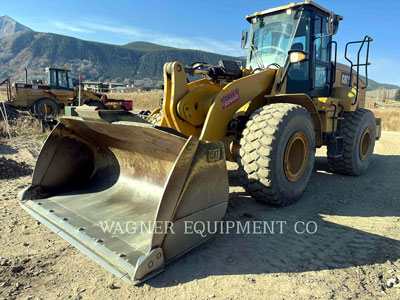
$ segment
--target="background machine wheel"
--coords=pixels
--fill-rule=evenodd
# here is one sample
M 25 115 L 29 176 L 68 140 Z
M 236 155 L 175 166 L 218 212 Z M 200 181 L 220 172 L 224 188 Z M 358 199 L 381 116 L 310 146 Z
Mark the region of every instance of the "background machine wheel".
M 107 106 L 100 101 L 96 100 L 89 100 L 84 103 L 85 105 L 99 107 L 101 109 L 107 109 Z
M 328 157 L 328 163 L 330 168 L 335 172 L 347 175 L 357 176 L 366 172 L 371 159 L 374 148 L 376 136 L 376 122 L 373 113 L 368 110 L 359 108 L 353 112 L 348 112 L 344 114 L 344 119 L 342 122 L 342 131 L 344 148 L 344 152 L 342 156 L 337 158 Z
M 313 169 L 315 150 L 315 136 L 313 122 L 309 113 L 306 109 L 299 105 L 278 103 L 265 106 L 255 111 L 250 117 L 243 132 L 243 136 L 240 141 L 240 147 L 238 161 L 240 178 L 247 192 L 256 200 L 282 206 L 290 204 L 296 200 L 305 190 Z
M 159 125 L 161 121 L 162 117 L 162 112 L 160 109 L 158 112 L 156 111 L 150 114 L 152 115 L 148 116 L 147 121 L 153 124 L 154 125 Z
M 42 98 L 38 100 L 37 100 L 34 105 L 34 112 L 40 119 L 55 118 L 56 118 L 59 113 L 60 108 L 58 104 L 53 100 L 49 98 Z

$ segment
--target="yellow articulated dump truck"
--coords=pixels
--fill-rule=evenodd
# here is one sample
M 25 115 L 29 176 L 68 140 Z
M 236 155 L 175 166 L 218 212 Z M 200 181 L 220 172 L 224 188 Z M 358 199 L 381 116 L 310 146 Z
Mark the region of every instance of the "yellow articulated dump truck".
M 162 107 L 152 113 L 147 121 L 129 113 L 101 110 L 91 107 L 77 108 L 79 116 L 62 118 L 45 143 L 37 161 L 31 185 L 19 194 L 22 207 L 41 222 L 120 278 L 136 284 L 160 272 L 166 264 L 203 242 L 210 235 L 185 234 L 185 225 L 192 221 L 203 222 L 212 228 L 224 215 L 227 207 L 229 191 L 226 161 L 237 162 L 242 183 L 247 192 L 255 199 L 269 204 L 285 206 L 299 199 L 306 188 L 313 170 L 315 149 L 326 145 L 329 165 L 334 172 L 355 176 L 366 173 L 376 142 L 380 135 L 380 120 L 375 119 L 372 112 L 364 108 L 367 80 L 361 80 L 360 69 L 367 70 L 370 36 L 346 45 L 346 59 L 350 56 L 347 50 L 353 45 L 359 53 L 366 51 L 365 61 L 359 56 L 347 66 L 337 63 L 337 47 L 332 38 L 337 31 L 341 17 L 312 2 L 308 1 L 258 12 L 246 17 L 251 29 L 242 33 L 242 47 L 248 49 L 246 67 L 241 67 L 237 62 L 223 61 L 216 66 L 200 62 L 185 67 L 181 62 L 171 62 L 164 65 L 164 96 Z M 150 230 L 108 230 L 103 225 L 107 223 L 130 224 L 151 223 Z M 187 75 L 202 74 L 202 79 L 188 83 Z

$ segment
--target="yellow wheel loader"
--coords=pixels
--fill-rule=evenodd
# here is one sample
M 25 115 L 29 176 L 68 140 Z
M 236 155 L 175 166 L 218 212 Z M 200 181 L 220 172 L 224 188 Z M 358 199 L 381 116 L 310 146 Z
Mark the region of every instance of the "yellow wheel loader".
M 314 3 L 309 1 L 254 13 L 246 17 L 251 25 L 250 32 L 244 31 L 242 37 L 242 48 L 249 42 L 246 69 L 236 62 L 222 61 L 218 67 L 201 62 L 186 67 L 178 61 L 164 64 L 164 96 L 162 107 L 151 114 L 148 122 L 133 114 L 85 107 L 77 109 L 78 117 L 64 117 L 47 139 L 38 158 L 31 185 L 19 194 L 22 207 L 40 221 L 90 257 L 122 279 L 136 284 L 160 272 L 164 265 L 206 240 L 210 235 L 198 234 L 188 231 L 196 223 L 202 222 L 211 234 L 225 213 L 229 197 L 226 160 L 238 162 L 240 177 L 247 192 L 257 200 L 276 205 L 287 205 L 297 200 L 306 188 L 313 169 L 316 147 L 326 146 L 329 165 L 336 172 L 351 175 L 359 175 L 365 172 L 370 162 L 376 140 L 380 135 L 380 120 L 376 120 L 371 111 L 364 109 L 367 80 L 360 79 L 360 67 L 367 71 L 370 37 L 347 44 L 345 56 L 350 62 L 350 67 L 336 63 L 337 44 L 332 39 L 342 18 Z M 353 62 L 347 50 L 353 45 L 359 46 L 357 60 Z M 188 83 L 187 75 L 202 74 L 204 78 Z M 363 51 L 367 51 L 365 62 L 360 58 Z
M 14 83 L 13 92 L 9 100 L 9 104 L 13 107 L 22 110 L 27 110 L 36 116 L 42 119 L 49 118 L 55 118 L 66 106 L 79 105 L 78 96 L 78 88 L 73 86 L 70 70 L 63 68 L 47 67 L 45 70 L 46 76 L 45 80 L 37 80 L 34 82 L 28 82 L 27 70 L 25 68 L 26 74 L 26 81 Z M 91 106 L 95 106 L 106 109 L 107 96 L 104 94 L 81 90 L 81 105 L 85 104 Z

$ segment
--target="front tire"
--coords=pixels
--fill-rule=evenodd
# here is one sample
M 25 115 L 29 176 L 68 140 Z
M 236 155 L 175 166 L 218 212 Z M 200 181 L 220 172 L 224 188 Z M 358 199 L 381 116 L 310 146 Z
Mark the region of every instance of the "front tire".
M 238 159 L 240 178 L 245 189 L 254 199 L 271 204 L 283 206 L 293 203 L 301 196 L 307 185 L 313 169 L 315 153 L 315 135 L 313 122 L 309 113 L 305 108 L 299 105 L 283 103 L 278 103 L 265 106 L 260 108 L 251 115 L 242 134 Z
M 374 116 L 370 110 L 359 108 L 352 112 L 348 112 L 344 114 L 344 119 L 342 122 L 342 131 L 344 147 L 344 152 L 342 156 L 338 158 L 332 158 L 328 157 L 328 164 L 330 169 L 336 173 L 354 176 L 358 176 L 366 172 L 371 160 L 375 144 L 376 134 L 376 124 Z
M 60 109 L 59 104 L 58 106 L 57 102 L 52 99 L 48 98 L 42 98 L 38 100 L 37 100 L 34 105 L 34 113 L 40 118 L 38 119 L 56 118 L 59 113 Z

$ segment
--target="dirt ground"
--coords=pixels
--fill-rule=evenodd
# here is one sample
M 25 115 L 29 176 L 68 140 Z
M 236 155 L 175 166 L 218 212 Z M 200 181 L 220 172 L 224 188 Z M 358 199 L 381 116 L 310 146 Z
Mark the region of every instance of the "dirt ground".
M 16 138 L 12 142 L 0 141 L 0 257 L 0 299 L 369 299 L 376 298 L 400 300 L 400 133 L 386 131 L 376 146 L 375 154 L 368 173 L 357 178 L 331 174 L 327 169 L 325 149 L 318 149 L 315 169 L 306 192 L 300 201 L 286 208 L 276 208 L 256 202 L 249 197 L 240 186 L 235 165 L 229 163 L 230 197 L 228 211 L 223 220 L 244 221 L 287 221 L 282 234 L 247 235 L 243 234 L 217 235 L 166 267 L 164 272 L 139 286 L 131 286 L 113 276 L 31 217 L 19 206 L 16 194 L 30 182 L 30 173 L 42 144 L 34 138 Z M 294 225 L 297 221 L 307 222 L 312 221 L 319 226 L 314 234 L 295 234 Z

